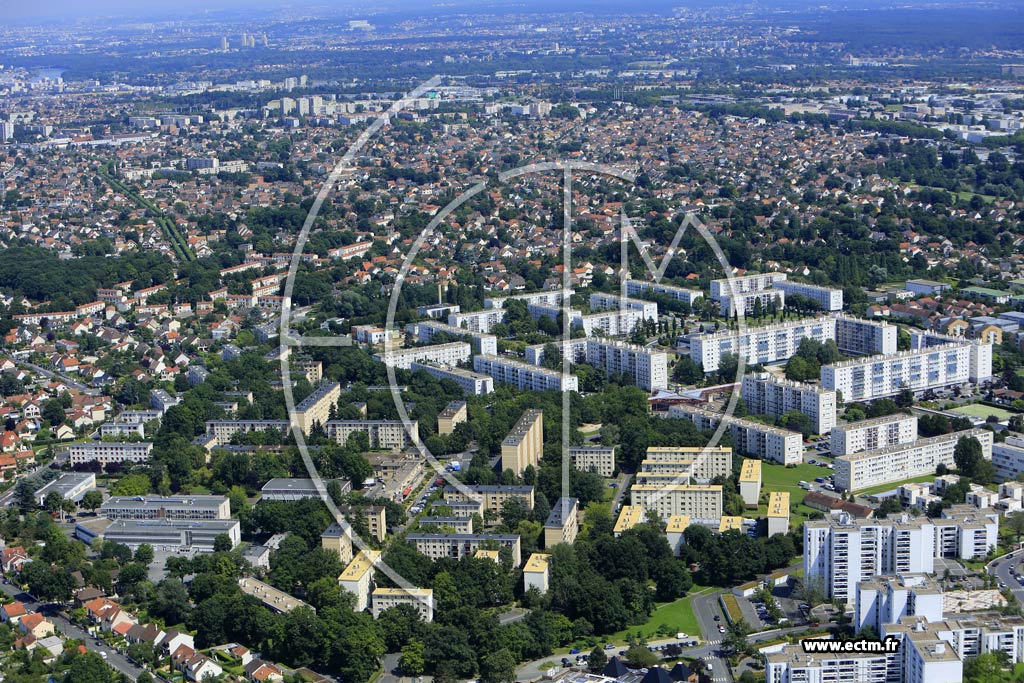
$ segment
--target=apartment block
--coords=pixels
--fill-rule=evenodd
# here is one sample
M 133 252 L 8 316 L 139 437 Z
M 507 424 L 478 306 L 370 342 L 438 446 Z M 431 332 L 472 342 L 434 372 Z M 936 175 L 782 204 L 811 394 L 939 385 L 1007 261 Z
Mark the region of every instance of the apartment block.
M 153 447 L 153 443 L 145 442 L 94 442 L 73 443 L 69 447 L 69 456 L 71 465 L 95 462 L 105 465 L 113 463 L 143 463 L 148 461 Z
M 801 434 L 763 424 L 758 422 L 728 416 L 694 406 L 680 404 L 671 406 L 668 414 L 668 418 L 688 419 L 703 431 L 715 431 L 723 420 L 727 425 L 737 452 L 741 454 L 764 459 L 787 465 L 801 463 L 803 453 L 803 439 Z
M 573 312 L 571 318 L 573 328 L 582 329 L 587 337 L 592 337 L 598 334 L 609 337 L 625 336 L 631 334 L 639 323 L 648 320 L 656 320 L 658 316 L 646 316 L 643 310 L 636 308 L 627 308 L 601 311 L 584 314 Z
M 668 297 L 673 300 L 686 302 L 691 307 L 698 299 L 703 297 L 702 291 L 665 284 L 656 283 L 642 280 L 626 279 L 625 284 L 625 295 L 634 297 L 645 292 L 650 292 Z
M 347 524 L 343 525 L 336 522 L 330 525 L 321 535 L 321 546 L 323 549 L 336 554 L 339 560 L 342 564 L 346 564 L 352 561 L 353 557 L 353 544 L 351 527 Z
M 570 391 L 578 391 L 578 378 L 574 375 L 565 374 L 505 357 L 481 354 L 473 357 L 474 371 L 491 376 L 496 383 L 508 383 L 522 390 L 543 391 L 547 390 Z
M 667 519 L 666 526 L 666 537 L 669 544 L 673 551 L 674 556 L 678 557 L 685 542 L 685 532 L 691 522 L 689 516 L 683 515 L 672 515 Z
M 365 611 L 370 605 L 371 588 L 373 577 L 373 567 L 379 560 L 382 552 L 370 549 L 364 549 L 359 552 L 338 577 L 338 582 L 341 588 L 355 596 L 354 611 L 359 612 Z
M 879 485 L 893 483 L 923 475 L 934 473 L 940 463 L 951 468 L 955 466 L 953 456 L 958 440 L 965 437 L 974 437 L 980 442 L 985 459 L 992 459 L 993 434 L 989 430 L 971 429 L 874 449 L 837 457 L 834 462 L 836 488 L 841 491 L 855 491 Z
M 899 574 L 894 576 L 877 577 L 856 583 L 854 604 L 854 626 L 857 632 L 870 625 L 876 633 L 882 633 L 884 626 L 896 624 L 905 617 L 920 617 L 934 623 L 943 620 L 943 600 L 941 587 L 935 579 L 923 574 Z
M 474 353 L 480 353 L 494 355 L 498 354 L 497 338 L 493 335 L 480 332 L 473 332 L 461 327 L 457 327 L 435 320 L 412 323 L 406 326 L 406 332 L 410 334 L 420 343 L 430 343 L 436 338 L 441 337 L 456 340 L 469 341 Z
M 642 470 L 650 472 L 684 472 L 692 479 L 700 483 L 708 483 L 717 476 L 731 476 L 733 456 L 731 447 L 717 446 L 690 447 L 678 446 L 651 446 L 646 449 L 644 463 L 649 463 L 648 467 L 641 466 Z M 657 467 L 659 463 L 669 467 Z
M 452 401 L 438 415 L 438 434 L 443 435 L 447 435 L 453 433 L 458 424 L 465 422 L 467 418 L 467 405 L 465 401 Z
M 446 533 L 471 534 L 474 532 L 472 517 L 462 517 L 461 516 L 423 516 L 418 518 L 418 526 L 425 531 Z
M 814 434 L 827 434 L 836 423 L 837 398 L 835 391 L 778 377 L 768 373 L 747 374 L 742 378 L 741 395 L 749 411 L 754 414 L 771 416 L 777 418 L 792 410 L 810 417 Z
M 897 395 L 907 389 L 916 392 L 945 387 L 966 384 L 970 379 L 972 364 L 971 358 L 979 346 L 969 342 L 960 342 L 914 350 L 904 351 L 889 355 L 878 355 L 851 359 L 821 367 L 821 386 L 841 392 L 845 401 L 867 401 Z
M 268 609 L 279 614 L 283 614 L 300 607 L 313 608 L 303 601 L 275 588 L 270 585 L 252 577 L 242 577 L 238 579 L 238 586 L 244 594 L 256 598 Z
M 787 281 L 787 273 L 762 273 L 712 280 L 710 284 L 710 295 L 712 300 L 720 301 L 725 297 L 737 294 L 743 294 L 772 289 L 782 282 Z
M 915 330 L 911 329 L 910 333 L 912 349 L 921 350 L 937 347 L 944 347 L 950 344 L 969 346 L 969 365 L 968 376 L 971 382 L 980 383 L 992 378 L 992 350 L 993 344 L 989 341 L 978 339 L 965 340 L 931 331 Z
M 274 431 L 281 435 L 286 435 L 290 430 L 290 423 L 286 420 L 213 420 L 206 422 L 207 434 L 213 436 L 213 446 L 219 446 L 228 445 L 236 434 L 244 434 L 258 432 Z
M 494 513 L 499 513 L 506 500 L 513 497 L 521 498 L 528 509 L 533 510 L 535 498 L 533 486 L 515 485 L 473 485 L 458 488 L 451 486 L 446 486 L 443 491 L 443 498 L 446 504 L 474 502 L 478 500 L 484 511 L 488 510 Z
M 351 483 L 346 480 L 326 480 L 319 482 L 309 478 L 299 478 L 283 477 L 281 478 L 274 478 L 266 482 L 261 490 L 261 500 L 274 501 L 293 501 L 308 498 L 321 498 L 321 491 L 326 492 L 326 485 L 332 481 L 337 481 L 343 493 L 351 490 Z M 319 483 L 322 488 L 317 488 Z
M 471 347 L 469 343 L 459 341 L 432 345 L 403 348 L 388 348 L 384 351 L 374 355 L 375 360 L 399 369 L 411 369 L 413 363 L 430 364 L 442 366 L 455 366 L 468 361 L 471 355 Z
M 876 353 L 887 354 L 897 352 L 897 327 L 884 322 L 860 320 L 846 316 L 831 315 L 756 326 L 748 326 L 743 330 L 722 329 L 715 332 L 690 335 L 690 359 L 702 365 L 705 373 L 718 371 L 722 355 L 729 354 L 745 359 L 746 364 L 770 364 L 786 360 L 795 355 L 802 340 L 806 338 L 823 343 L 834 340 L 841 352 L 851 354 Z
M 156 519 L 179 520 L 226 519 L 231 518 L 230 505 L 227 496 L 205 495 L 163 497 L 157 496 L 117 496 L 109 498 L 101 505 L 100 513 L 109 519 L 151 520 Z
M 767 533 L 768 537 L 778 534 L 783 534 L 788 533 L 789 529 L 790 513 L 790 494 L 787 492 L 780 492 L 776 491 L 770 493 L 767 512 Z
M 782 310 L 785 305 L 785 292 L 774 289 L 767 289 L 744 293 L 734 296 L 730 294 L 723 294 L 719 300 L 719 314 L 724 317 L 742 316 L 751 316 L 759 309 L 764 312 L 773 310 Z
M 488 333 L 496 325 L 503 322 L 505 314 L 503 309 L 497 308 L 474 312 L 461 312 L 449 314 L 447 320 L 449 326 L 473 333 Z
M 432 589 L 426 588 L 393 588 L 379 587 L 374 590 L 371 597 L 372 609 L 372 614 L 375 620 L 386 610 L 403 605 L 411 605 L 417 609 L 423 621 L 429 623 L 433 621 L 434 611 L 434 602 Z
M 593 292 L 589 298 L 589 304 L 591 311 L 608 310 L 618 309 L 639 311 L 644 319 L 651 319 L 656 320 L 658 316 L 658 307 L 656 302 L 599 292 Z
M 337 508 L 347 519 L 352 519 L 356 515 L 360 516 L 366 521 L 368 533 L 382 543 L 385 539 L 387 534 L 387 528 L 386 507 L 379 505 L 362 505 L 356 506 L 342 505 Z
M 550 555 L 538 553 L 533 553 L 528 560 L 523 569 L 524 577 L 524 590 L 527 591 L 534 587 L 541 595 L 546 594 L 549 588 L 550 576 Z
M 1016 436 L 1011 436 L 1001 443 L 992 443 L 992 461 L 998 477 L 1003 480 L 1013 481 L 1020 472 L 1024 471 L 1024 438 Z
M 604 370 L 610 375 L 628 375 L 634 384 L 649 391 L 667 388 L 668 376 L 668 359 L 666 353 L 622 341 L 600 337 L 595 338 L 575 339 L 556 342 L 556 346 L 560 347 L 563 358 L 567 358 L 574 363 L 584 362 Z M 525 347 L 525 360 L 532 365 L 541 365 L 545 359 L 544 355 L 547 344 L 538 344 Z
M 336 406 L 341 394 L 340 384 L 336 382 L 327 382 L 319 385 L 312 393 L 297 404 L 293 413 L 294 421 L 305 434 L 309 434 L 315 423 L 323 425 L 329 420 L 332 406 Z
M 911 443 L 917 439 L 918 431 L 918 416 L 899 413 L 892 415 L 849 423 L 839 423 L 832 430 L 830 436 L 830 451 L 834 457 L 901 444 Z
M 516 475 L 521 475 L 526 467 L 530 465 L 537 469 L 544 450 L 543 417 L 543 411 L 534 409 L 528 409 L 523 414 L 503 441 L 501 447 L 501 471 L 512 470 Z
M 744 459 L 742 463 L 738 480 L 741 497 L 747 507 L 757 507 L 759 504 L 762 479 L 761 473 L 762 461 L 754 459 Z
M 409 448 L 419 440 L 418 421 L 413 420 L 407 424 L 400 420 L 330 420 L 324 425 L 327 435 L 338 443 L 344 445 L 353 433 L 362 432 L 368 435 L 371 450 L 388 450 L 399 451 Z
M 511 553 L 513 566 L 518 567 L 521 563 L 521 551 L 520 536 L 512 534 L 450 534 L 412 533 L 406 536 L 406 541 L 422 554 L 435 560 L 446 557 L 457 559 L 472 555 L 482 547 L 491 548 L 508 548 Z
M 568 450 L 569 457 L 575 469 L 586 472 L 591 470 L 604 477 L 611 477 L 614 473 L 616 462 L 616 446 L 570 446 Z
M 545 548 L 550 548 L 560 543 L 571 544 L 575 541 L 579 528 L 579 502 L 577 498 L 561 497 L 552 508 L 551 512 L 544 525 L 544 538 Z
M 843 307 L 843 293 L 842 289 L 826 287 L 786 280 L 772 284 L 774 288 L 788 295 L 799 295 L 816 302 L 822 311 L 829 312 L 841 311 Z
M 457 367 L 442 367 L 425 362 L 412 362 L 410 367 L 411 371 L 423 370 L 432 376 L 442 380 L 447 379 L 456 383 L 466 395 L 481 396 L 494 392 L 494 379 L 488 375 Z
M 643 507 L 645 511 L 654 511 L 663 519 L 676 515 L 685 515 L 696 521 L 706 522 L 711 521 L 717 522 L 722 516 L 722 487 L 718 485 L 696 484 L 676 484 L 667 486 L 651 485 L 635 485 L 630 489 L 632 505 Z

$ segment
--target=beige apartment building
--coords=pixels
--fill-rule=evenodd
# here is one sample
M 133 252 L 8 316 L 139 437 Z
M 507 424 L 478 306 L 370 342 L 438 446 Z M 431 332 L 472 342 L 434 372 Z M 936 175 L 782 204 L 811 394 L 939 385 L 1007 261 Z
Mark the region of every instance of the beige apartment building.
M 501 448 L 501 467 L 502 471 L 510 469 L 518 475 L 522 474 L 527 465 L 537 468 L 544 449 L 543 428 L 543 411 L 535 409 L 528 409 L 523 414 L 503 441 Z

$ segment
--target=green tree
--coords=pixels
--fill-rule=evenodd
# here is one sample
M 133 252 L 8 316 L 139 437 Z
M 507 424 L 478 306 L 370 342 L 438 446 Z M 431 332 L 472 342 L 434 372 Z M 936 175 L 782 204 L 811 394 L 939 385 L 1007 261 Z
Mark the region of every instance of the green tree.
M 81 501 L 81 506 L 87 510 L 94 511 L 102 505 L 103 501 L 103 494 L 99 490 L 93 489 L 86 492 Z
M 589 656 L 587 662 L 589 671 L 592 673 L 598 674 L 603 671 L 608 661 L 608 659 L 602 647 L 599 645 L 594 647 Z
M 425 647 L 422 641 L 415 639 L 411 639 L 401 650 L 401 655 L 399 661 L 399 668 L 403 676 L 419 676 L 423 674 L 425 670 L 425 660 L 424 655 Z
M 230 536 L 226 533 L 220 533 L 214 539 L 213 548 L 214 552 L 227 552 L 231 550 L 233 546 Z
M 501 648 L 483 657 L 480 666 L 481 672 L 480 683 L 515 683 L 516 677 L 516 660 L 510 651 L 506 648 Z
M 658 656 L 648 649 L 645 641 L 641 641 L 630 646 L 627 650 L 625 655 L 625 659 L 628 666 L 635 669 L 652 667 L 659 662 Z
M 100 656 L 93 652 L 86 652 L 74 656 L 68 669 L 63 678 L 63 683 L 112 683 L 116 680 L 113 669 L 109 668 Z

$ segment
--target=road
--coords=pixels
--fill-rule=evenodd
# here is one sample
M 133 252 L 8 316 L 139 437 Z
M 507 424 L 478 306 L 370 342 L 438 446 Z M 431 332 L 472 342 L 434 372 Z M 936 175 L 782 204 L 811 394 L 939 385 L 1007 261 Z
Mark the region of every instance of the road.
M 62 616 L 54 604 L 40 603 L 31 599 L 18 588 L 7 583 L 2 583 L 0 587 L 6 594 L 21 601 L 29 611 L 39 611 L 51 621 L 58 632 L 68 638 L 80 639 L 89 650 L 96 652 L 102 651 L 107 652 L 106 663 L 117 671 L 126 675 L 132 680 L 136 679 L 143 669 L 133 664 L 125 657 L 105 644 L 101 645 L 91 636 L 82 629 Z
M 1021 604 L 1024 604 L 1024 587 L 1010 573 L 1011 568 L 1018 566 L 1018 562 L 1024 555 L 1024 550 L 1016 550 L 995 560 L 987 566 L 988 572 L 995 575 L 998 580 L 1006 584 Z
M 616 492 L 611 505 L 611 508 L 613 519 L 615 518 L 621 501 L 627 488 L 628 488 L 633 476 L 632 474 L 620 473 L 617 482 Z
M 71 388 L 75 389 L 83 393 L 94 396 L 99 395 L 100 390 L 89 386 L 81 382 L 64 375 L 42 367 L 35 364 L 22 361 L 20 364 L 38 373 L 51 379 L 59 380 Z

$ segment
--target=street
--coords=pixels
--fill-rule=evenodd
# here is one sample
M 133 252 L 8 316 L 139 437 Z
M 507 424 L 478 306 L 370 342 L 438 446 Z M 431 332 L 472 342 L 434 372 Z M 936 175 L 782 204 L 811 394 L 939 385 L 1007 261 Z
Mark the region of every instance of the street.
M 100 390 L 86 385 L 65 375 L 60 374 L 32 363 L 21 361 L 20 364 L 38 373 L 51 379 L 59 380 L 64 383 L 69 387 L 77 390 L 83 393 L 93 396 L 99 395 Z
M 1016 577 L 1010 574 L 1010 569 L 1018 566 L 1018 561 L 1022 556 L 1022 550 L 1016 550 L 995 560 L 987 566 L 988 572 L 995 575 L 997 579 L 1005 584 L 1012 592 L 1019 602 L 1024 603 L 1024 587 L 1018 582 Z
M 135 680 L 143 670 L 129 661 L 126 657 L 104 644 L 98 644 L 95 639 L 79 627 L 62 616 L 55 605 L 40 603 L 32 600 L 18 588 L 7 583 L 2 583 L 0 587 L 8 595 L 21 601 L 30 612 L 39 611 L 54 624 L 55 629 L 67 638 L 72 638 L 81 640 L 89 650 L 96 652 L 106 652 L 107 656 L 105 660 L 109 666 Z

